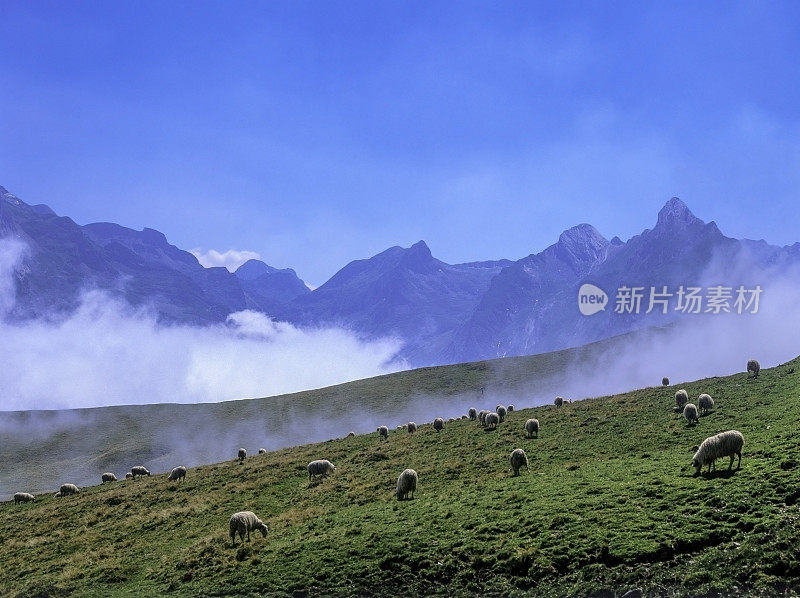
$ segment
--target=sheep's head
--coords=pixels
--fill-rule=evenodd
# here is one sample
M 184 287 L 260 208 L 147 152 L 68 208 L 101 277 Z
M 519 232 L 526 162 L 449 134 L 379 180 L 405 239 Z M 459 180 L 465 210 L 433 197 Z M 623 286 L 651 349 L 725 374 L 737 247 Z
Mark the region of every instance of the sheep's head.
M 695 470 L 695 476 L 699 475 L 701 471 L 703 465 L 698 458 L 693 458 L 692 462 L 692 466 Z
M 265 536 L 266 538 L 268 531 L 268 526 L 262 522 L 259 522 L 256 527 L 256 529 L 260 530 L 264 538 Z

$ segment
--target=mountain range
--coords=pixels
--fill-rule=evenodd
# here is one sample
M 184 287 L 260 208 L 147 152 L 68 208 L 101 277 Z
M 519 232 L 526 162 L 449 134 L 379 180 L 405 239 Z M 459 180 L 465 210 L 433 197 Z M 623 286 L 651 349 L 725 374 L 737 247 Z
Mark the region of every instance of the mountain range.
M 0 236 L 22 239 L 29 249 L 15 273 L 16 301 L 7 319 L 22 320 L 68 313 L 78 305 L 82 289 L 99 288 L 133 305 L 153 310 L 161 323 L 207 324 L 223 322 L 230 313 L 251 308 L 300 327 L 341 326 L 366 339 L 392 336 L 404 342 L 401 356 L 413 367 L 536 353 L 577 346 L 634 330 L 674 322 L 679 315 L 672 307 L 665 313 L 616 313 L 611 304 L 619 287 L 665 288 L 673 293 L 681 286 L 764 286 L 772 272 L 800 264 L 800 243 L 784 247 L 726 237 L 713 222 L 702 222 L 679 198 L 671 198 L 660 211 L 655 226 L 624 242 L 617 237 L 607 240 L 590 224 L 581 224 L 562 232 L 555 244 L 521 259 L 449 264 L 436 259 L 422 240 L 408 248 L 392 247 L 370 258 L 349 263 L 316 290 L 310 290 L 292 269 L 276 269 L 259 260 L 250 260 L 231 273 L 225 267 L 204 268 L 193 255 L 170 244 L 161 232 L 147 228 L 139 232 L 113 223 L 78 224 L 43 205 L 28 205 L 0 186 Z M 608 293 L 607 308 L 587 317 L 578 310 L 578 289 L 588 282 Z M 646 294 L 641 312 L 648 307 Z

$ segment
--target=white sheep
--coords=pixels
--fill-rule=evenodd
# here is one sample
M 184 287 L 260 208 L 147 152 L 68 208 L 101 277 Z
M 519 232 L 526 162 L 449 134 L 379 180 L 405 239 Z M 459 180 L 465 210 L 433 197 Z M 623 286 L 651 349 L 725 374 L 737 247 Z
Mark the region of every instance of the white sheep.
M 662 380 L 662 385 L 665 386 L 669 386 L 670 382 L 668 377 L 663 377 Z
M 564 401 L 563 397 L 559 396 L 557 396 L 554 400 L 554 404 L 556 407 L 560 407 L 563 405 Z
M 412 500 L 413 496 L 417 488 L 418 478 L 417 472 L 412 469 L 405 469 L 397 479 L 396 494 L 398 500 L 405 500 L 409 499 L 409 493 Z
M 238 451 L 238 453 L 237 457 L 240 462 L 242 462 L 245 460 L 247 452 L 245 448 L 241 447 Z
M 692 425 L 700 422 L 699 421 L 697 407 L 691 403 L 687 403 L 684 407 L 683 414 L 686 419 L 688 424 Z
M 525 425 L 525 429 L 528 437 L 534 436 L 538 438 L 539 427 L 539 423 L 538 419 L 531 418 L 526 421 Z
M 74 484 L 68 483 L 66 484 L 62 484 L 59 491 L 54 496 L 58 497 L 70 495 L 74 494 L 78 494 L 81 490 Z
M 496 410 L 496 412 L 500 419 L 500 423 L 504 421 L 507 414 L 507 410 L 505 406 L 499 405 Z
M 103 473 L 101 477 L 102 481 L 101 483 L 112 482 L 117 481 L 117 479 L 114 473 L 110 472 L 105 472 L 107 473 Z
M 131 470 L 131 474 L 133 479 L 144 476 L 151 476 L 150 472 L 143 466 L 134 466 Z
M 414 422 L 409 422 L 407 425 L 407 430 L 409 433 L 413 433 L 417 431 L 417 424 Z
M 470 407 L 467 414 L 470 420 L 475 421 L 477 418 L 477 412 L 476 408 L 472 407 Z
M 172 469 L 168 477 L 168 481 L 172 481 L 185 480 L 186 475 L 187 471 L 186 467 L 182 466 L 179 466 Z
M 744 438 L 740 431 L 730 430 L 715 435 L 704 440 L 699 447 L 694 456 L 692 461 L 692 465 L 695 469 L 695 475 L 699 475 L 703 466 L 708 464 L 708 471 L 715 467 L 715 460 L 722 457 L 730 456 L 729 470 L 732 469 L 734 456 L 738 456 L 737 470 L 741 465 L 741 453 L 744 442 Z
M 268 526 L 261 521 L 252 511 L 243 511 L 233 514 L 229 521 L 229 533 L 234 548 L 236 546 L 235 539 L 237 532 L 241 542 L 245 542 L 245 533 L 248 541 L 250 541 L 250 531 L 260 530 L 263 537 L 266 537 L 268 532 Z
M 514 476 L 518 476 L 520 468 L 524 465 L 529 472 L 528 459 L 523 449 L 517 448 L 512 451 L 510 455 L 510 463 L 513 471 Z
M 352 431 L 348 433 L 347 437 L 350 438 L 355 437 L 355 435 L 356 435 L 354 431 Z
M 18 492 L 14 494 L 14 503 L 15 505 L 19 503 L 26 502 L 31 502 L 35 501 L 35 495 L 25 492 Z
M 433 423 L 433 427 L 436 431 L 438 433 L 443 429 L 444 425 L 444 420 L 441 418 L 436 418 Z
M 714 399 L 709 395 L 704 393 L 698 396 L 698 406 L 702 414 L 706 414 L 714 408 Z
M 485 417 L 491 412 L 487 410 L 481 410 L 478 414 L 478 419 L 479 423 L 483 426 L 485 426 Z
M 682 411 L 684 407 L 688 401 L 688 394 L 685 389 L 681 389 L 675 392 L 675 398 L 676 406 L 679 411 Z
M 494 412 L 488 414 L 484 417 L 485 426 L 494 429 L 500 422 L 500 418 L 498 414 Z
M 307 468 L 309 475 L 309 480 L 311 480 L 317 476 L 327 477 L 327 475 L 333 473 L 336 468 L 329 460 L 315 460 L 308 463 Z
M 749 377 L 750 372 L 752 372 L 754 378 L 758 378 L 760 370 L 760 365 L 758 361 L 754 359 L 750 359 L 747 363 L 747 372 Z
M 507 408 L 507 412 L 509 413 L 514 411 L 514 406 L 513 404 L 509 404 Z
M 381 426 L 377 428 L 377 432 L 379 433 L 379 438 L 382 439 L 387 439 L 388 441 L 388 427 L 386 426 Z
M 131 472 L 127 472 L 125 476 L 126 479 L 131 479 L 133 478 L 133 474 Z
M 267 452 L 268 451 L 264 448 L 260 448 L 259 447 L 258 454 L 266 454 Z

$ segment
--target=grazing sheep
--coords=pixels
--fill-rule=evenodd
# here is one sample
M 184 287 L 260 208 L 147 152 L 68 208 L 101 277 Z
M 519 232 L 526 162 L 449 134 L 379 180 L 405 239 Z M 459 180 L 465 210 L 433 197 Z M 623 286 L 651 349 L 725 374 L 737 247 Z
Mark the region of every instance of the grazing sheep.
M 134 466 L 131 470 L 132 478 L 135 479 L 138 477 L 147 476 L 151 475 L 149 471 L 143 466 Z
M 714 408 L 714 402 L 713 398 L 709 395 L 704 393 L 698 396 L 698 406 L 702 414 L 707 414 L 710 410 Z
M 475 421 L 477 418 L 477 412 L 476 408 L 472 407 L 470 407 L 468 411 L 468 416 L 470 420 Z
M 750 372 L 752 372 L 754 378 L 758 378 L 760 370 L 760 365 L 758 361 L 754 359 L 750 359 L 747 363 L 747 372 L 749 377 Z
M 662 385 L 665 386 L 669 386 L 670 382 L 668 377 L 663 377 L 662 380 Z
M 185 466 L 179 466 L 172 469 L 168 477 L 168 481 L 172 481 L 185 480 L 187 470 Z
M 80 492 L 80 489 L 74 484 L 69 483 L 65 484 L 62 484 L 58 493 L 55 494 L 56 497 L 63 496 L 71 495 L 72 494 L 76 494 Z
M 571 404 L 572 400 L 570 399 L 565 398 L 564 397 L 563 402 L 564 405 Z
M 396 428 L 397 430 L 401 430 L 405 428 L 407 426 L 402 425 L 398 425 Z
M 500 422 L 500 418 L 498 414 L 493 412 L 494 413 L 489 413 L 485 416 L 484 421 L 486 427 L 490 427 L 491 429 L 495 429 Z
M 405 500 L 409 499 L 409 493 L 411 499 L 413 499 L 413 495 L 417 488 L 418 478 L 417 472 L 412 469 L 405 469 L 400 475 L 397 480 L 396 495 L 398 500 Z
M 315 460 L 307 464 L 307 470 L 309 474 L 309 480 L 311 480 L 317 476 L 327 477 L 327 475 L 333 473 L 336 468 L 329 460 Z
M 554 405 L 557 407 L 561 407 L 563 405 L 564 401 L 563 397 L 557 396 L 554 401 Z
M 479 423 L 483 426 L 485 426 L 485 417 L 491 412 L 487 410 L 481 410 L 478 414 L 478 419 Z
M 347 437 L 350 438 L 355 437 L 355 432 L 352 431 L 348 433 Z
M 688 392 L 684 389 L 679 389 L 675 394 L 675 400 L 678 411 L 682 411 L 684 407 L 688 401 Z
M 443 429 L 444 425 L 444 420 L 441 418 L 436 418 L 433 423 L 433 427 L 436 431 L 438 433 Z
M 24 492 L 18 492 L 14 494 L 14 503 L 15 505 L 22 502 L 31 502 L 35 501 L 35 496 L 32 494 Z
M 464 420 L 468 420 L 470 418 L 466 415 L 462 415 L 460 419 Z
M 388 427 L 386 426 L 381 426 L 377 428 L 377 432 L 379 433 L 379 438 L 382 439 L 388 439 Z
M 539 423 L 538 419 L 531 418 L 526 421 L 525 425 L 525 429 L 528 437 L 534 436 L 538 438 L 539 427 Z
M 245 460 L 247 452 L 245 448 L 240 448 L 238 451 L 238 455 L 237 457 L 240 462 L 242 462 Z
M 415 422 L 409 422 L 407 425 L 407 430 L 409 433 L 413 433 L 417 431 L 417 426 Z
M 448 422 L 451 423 L 457 421 L 455 420 L 457 419 L 452 417 L 448 419 Z
M 687 421 L 688 425 L 693 425 L 699 422 L 697 407 L 691 403 L 687 403 L 684 407 L 683 414 Z
M 133 474 L 131 472 L 127 472 L 125 476 L 126 479 L 131 479 L 133 478 Z
M 695 475 L 699 475 L 703 466 L 708 464 L 708 472 L 715 468 L 715 460 L 722 457 L 730 456 L 729 470 L 732 469 L 734 456 L 738 456 L 737 470 L 741 465 L 741 453 L 744 442 L 743 436 L 739 431 L 733 430 L 729 430 L 715 435 L 704 440 L 700 445 L 692 460 L 692 465 L 695 469 Z
M 501 405 L 496 409 L 496 412 L 500 419 L 500 423 L 504 421 L 507 413 L 507 408 Z
M 264 538 L 268 532 L 268 526 L 261 521 L 252 511 L 243 511 L 233 514 L 229 521 L 229 533 L 234 548 L 236 546 L 235 539 L 237 532 L 241 542 L 245 542 L 245 533 L 247 537 L 247 541 L 250 541 L 250 531 L 260 530 Z
M 109 472 L 105 472 L 107 473 L 103 473 L 101 477 L 102 481 L 101 483 L 118 481 L 115 475 L 116 474 Z
M 524 465 L 529 472 L 528 459 L 523 449 L 517 448 L 512 451 L 510 455 L 510 462 L 513 472 L 513 476 L 518 476 L 520 468 Z
M 507 412 L 509 413 L 514 411 L 514 406 L 513 404 L 509 404 L 507 408 Z
M 260 448 L 259 447 L 258 454 L 266 454 L 267 452 L 268 451 L 264 448 Z

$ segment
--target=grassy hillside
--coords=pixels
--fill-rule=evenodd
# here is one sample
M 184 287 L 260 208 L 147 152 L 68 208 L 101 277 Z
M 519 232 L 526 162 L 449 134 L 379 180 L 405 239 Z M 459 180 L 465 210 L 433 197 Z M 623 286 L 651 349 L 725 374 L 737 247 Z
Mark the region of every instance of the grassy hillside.
M 113 471 L 120 477 L 134 465 L 142 463 L 154 472 L 167 471 L 179 462 L 189 466 L 220 461 L 235 455 L 241 445 L 253 453 L 260 447 L 274 449 L 345 436 L 351 431 L 368 433 L 381 423 L 394 425 L 414 419 L 425 421 L 440 415 L 447 417 L 459 415 L 480 397 L 480 388 L 486 388 L 487 394 L 531 406 L 537 396 L 549 398 L 560 391 L 565 369 L 570 365 L 587 364 L 637 336 L 633 333 L 578 348 L 544 354 L 411 370 L 320 389 L 273 397 L 208 404 L 159 404 L 56 411 L 0 412 L 0 500 L 7 500 L 17 491 L 41 492 L 56 489 L 65 479 L 80 485 L 96 484 L 102 471 Z
M 78 497 L 40 496 L 35 504 L 0 506 L 0 593 L 7 595 L 242 595 L 414 595 L 426 593 L 574 596 L 615 596 L 637 586 L 660 596 L 774 595 L 800 592 L 800 435 L 800 359 L 746 379 L 745 374 L 684 384 L 693 400 L 703 391 L 715 397 L 716 409 L 691 428 L 673 410 L 675 387 L 657 387 L 575 403 L 560 409 L 550 406 L 514 411 L 496 431 L 485 431 L 471 421 L 450 422 L 439 435 L 428 424 L 413 435 L 393 430 L 385 443 L 375 433 L 281 450 L 249 458 L 242 464 L 231 461 L 191 469 L 184 484 L 172 485 L 162 476 L 85 488 Z M 741 470 L 729 474 L 722 460 L 718 474 L 691 477 L 692 448 L 710 434 L 733 428 L 743 431 L 746 441 Z M 270 535 L 232 549 L 226 524 L 233 511 L 254 510 L 270 527 Z M 406 466 L 418 470 L 420 484 L 415 500 L 399 502 L 392 497 L 396 477 Z M 338 466 L 334 476 L 309 484 L 305 464 L 315 458 L 329 458 Z M 531 471 L 512 478 L 507 457 L 515 447 L 527 450 Z M 528 417 L 538 417 L 542 427 L 539 439 L 524 439 L 523 424 Z

